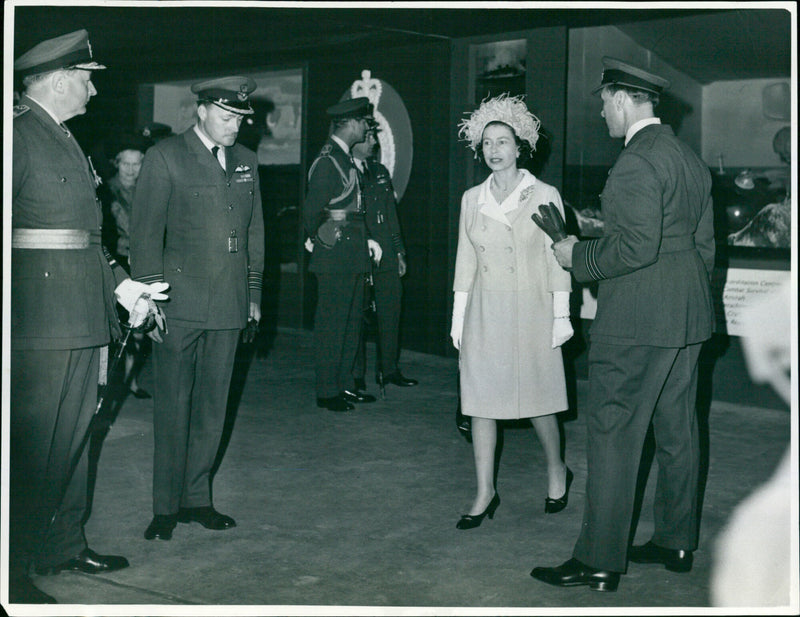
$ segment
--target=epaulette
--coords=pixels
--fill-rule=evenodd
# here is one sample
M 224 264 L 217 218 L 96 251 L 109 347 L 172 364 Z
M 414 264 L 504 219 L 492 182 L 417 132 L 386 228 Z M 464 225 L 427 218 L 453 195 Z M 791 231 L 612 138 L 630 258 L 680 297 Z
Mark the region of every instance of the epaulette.
M 13 117 L 16 118 L 31 110 L 29 106 L 22 104 L 13 106 Z

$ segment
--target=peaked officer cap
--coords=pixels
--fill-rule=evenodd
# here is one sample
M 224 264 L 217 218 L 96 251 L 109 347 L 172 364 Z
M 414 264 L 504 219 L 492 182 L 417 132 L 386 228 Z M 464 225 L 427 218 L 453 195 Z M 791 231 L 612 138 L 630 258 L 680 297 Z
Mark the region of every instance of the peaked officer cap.
M 347 99 L 327 108 L 325 113 L 333 119 L 338 119 L 361 118 L 371 116 L 374 108 L 367 97 L 356 97 L 358 98 Z
M 106 67 L 94 61 L 92 55 L 92 50 L 86 29 L 82 29 L 54 38 L 43 41 L 19 57 L 14 63 L 14 70 L 22 77 L 63 69 L 74 68 L 86 70 L 92 70 L 105 69 Z
M 233 76 L 199 82 L 191 86 L 191 91 L 198 95 L 198 101 L 212 103 L 223 109 L 234 113 L 246 115 L 255 113 L 249 102 L 249 95 L 258 88 L 255 82 L 251 77 Z
M 600 85 L 593 89 L 592 94 L 596 93 L 607 85 L 619 85 L 646 91 L 651 93 L 658 94 L 669 87 L 670 82 L 659 76 L 617 59 L 607 56 L 602 58 L 604 69 Z

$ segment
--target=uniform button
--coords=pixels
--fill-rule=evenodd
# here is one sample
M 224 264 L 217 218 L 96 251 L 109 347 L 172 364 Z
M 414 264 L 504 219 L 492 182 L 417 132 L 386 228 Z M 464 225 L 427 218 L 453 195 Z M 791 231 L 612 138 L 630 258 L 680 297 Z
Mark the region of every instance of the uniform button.
M 229 203 L 228 208 L 229 211 L 233 209 L 233 205 L 231 203 L 230 205 Z
M 62 183 L 66 183 L 67 182 L 67 178 L 65 177 L 61 177 L 60 180 Z
M 513 248 L 509 246 L 510 247 L 506 247 L 506 251 L 509 253 L 512 253 L 513 252 Z
M 199 197 L 199 192 L 193 192 L 193 197 Z
M 512 273 L 514 272 L 514 268 L 513 266 L 508 268 L 508 271 Z
M 228 188 L 231 186 L 231 182 L 229 180 L 226 184 Z
M 44 277 L 47 278 L 51 277 L 50 276 L 50 272 L 45 271 L 44 273 Z
M 486 231 L 487 228 L 486 225 L 482 225 L 481 229 L 483 230 L 481 231 Z
M 481 252 L 485 252 L 485 248 L 482 244 L 480 247 L 479 245 L 479 249 Z
M 182 272 L 182 268 L 178 267 L 177 269 L 176 267 L 176 272 L 180 272 L 178 273 Z
M 488 271 L 488 267 L 484 265 L 483 268 L 482 268 L 484 272 L 487 272 Z

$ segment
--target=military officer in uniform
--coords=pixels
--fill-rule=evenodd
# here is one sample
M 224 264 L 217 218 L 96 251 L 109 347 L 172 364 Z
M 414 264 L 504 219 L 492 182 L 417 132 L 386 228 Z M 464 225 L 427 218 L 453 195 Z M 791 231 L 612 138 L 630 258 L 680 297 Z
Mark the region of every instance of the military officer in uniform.
M 41 42 L 15 60 L 14 69 L 25 91 L 14 111 L 11 240 L 11 338 L 10 567 L 10 597 L 13 602 L 49 601 L 29 581 L 30 564 L 39 575 L 75 570 L 91 574 L 115 571 L 129 565 L 123 556 L 98 554 L 87 547 L 83 526 L 87 510 L 88 448 L 81 448 L 97 404 L 99 380 L 108 343 L 121 334 L 113 296 L 130 311 L 143 292 L 162 299 L 165 285 L 148 286 L 133 282 L 101 245 L 102 208 L 95 192 L 100 179 L 64 121 L 86 112 L 86 105 L 96 92 L 92 80 L 93 71 L 107 68 L 93 60 L 87 30 L 80 30 Z
M 161 140 L 149 149 L 143 161 L 133 205 L 130 251 L 132 277 L 143 282 L 167 281 L 173 289 L 170 303 L 164 307 L 168 326 L 153 346 L 154 390 L 154 449 L 153 504 L 154 517 L 144 533 L 145 539 L 169 540 L 177 523 L 197 522 L 209 529 L 224 530 L 235 526 L 234 519 L 215 510 L 211 498 L 211 473 L 222 434 L 236 348 L 241 330 L 252 320 L 260 320 L 260 300 L 264 263 L 264 231 L 256 153 L 235 142 L 244 116 L 253 113 L 248 98 L 257 85 L 249 77 L 227 77 L 194 84 L 191 89 L 198 97 L 197 124 L 183 133 Z
M 714 316 L 710 288 L 715 252 L 710 172 L 701 158 L 654 115 L 654 106 L 669 83 L 658 75 L 613 58 L 605 58 L 601 83 L 602 113 L 612 138 L 625 138 L 625 146 L 610 172 L 601 197 L 605 226 L 603 238 L 581 241 L 572 235 L 553 246 L 558 262 L 581 282 L 599 281 L 597 310 L 591 331 L 589 379 L 586 505 L 581 531 L 570 560 L 558 567 L 536 567 L 531 576 L 557 586 L 587 585 L 597 591 L 615 591 L 629 559 L 637 563 L 658 563 L 675 572 L 689 572 L 697 542 L 697 507 L 699 450 L 696 405 L 699 354 L 702 343 L 711 336 Z M 659 471 L 654 501 L 655 529 L 650 542 L 629 548 L 635 489 L 644 440 L 652 420 Z
M 370 257 L 380 263 L 382 247 L 368 235 L 358 178 L 351 151 L 353 145 L 364 140 L 372 107 L 366 97 L 357 97 L 331 106 L 326 111 L 332 122 L 332 133 L 311 166 L 308 176 L 308 188 L 303 207 L 304 227 L 313 244 L 309 268 L 316 276 L 318 283 L 318 298 L 315 316 L 315 360 L 317 405 L 333 411 L 342 412 L 354 409 L 353 403 L 375 402 L 375 398 L 352 388 L 352 370 L 362 324 L 364 277 L 370 270 Z
M 376 382 L 382 387 L 387 383 L 405 387 L 417 385 L 417 380 L 406 378 L 398 368 L 399 350 L 399 329 L 402 293 L 402 278 L 406 272 L 405 249 L 397 216 L 395 195 L 389 171 L 376 156 L 378 124 L 371 120 L 364 141 L 355 144 L 352 149 L 355 164 L 359 170 L 359 179 L 362 186 L 362 197 L 367 225 L 373 238 L 384 249 L 381 261 L 372 268 L 371 277 L 374 301 L 378 350 L 378 367 L 376 373 Z M 362 329 L 353 373 L 355 389 L 365 389 L 366 352 L 365 348 L 366 332 Z

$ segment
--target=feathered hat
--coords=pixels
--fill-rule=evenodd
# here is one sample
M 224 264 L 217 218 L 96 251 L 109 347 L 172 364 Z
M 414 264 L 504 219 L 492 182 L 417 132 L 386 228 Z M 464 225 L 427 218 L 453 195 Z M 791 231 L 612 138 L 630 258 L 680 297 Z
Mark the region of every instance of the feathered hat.
M 459 124 L 458 139 L 469 142 L 468 146 L 477 153 L 477 147 L 481 140 L 486 125 L 494 121 L 500 121 L 512 127 L 518 137 L 528 143 L 533 151 L 538 140 L 540 123 L 539 119 L 530 112 L 524 102 L 524 96 L 520 95 L 513 97 L 506 92 L 493 98 L 483 100 L 478 109 L 474 110 L 468 118 L 462 120 Z

